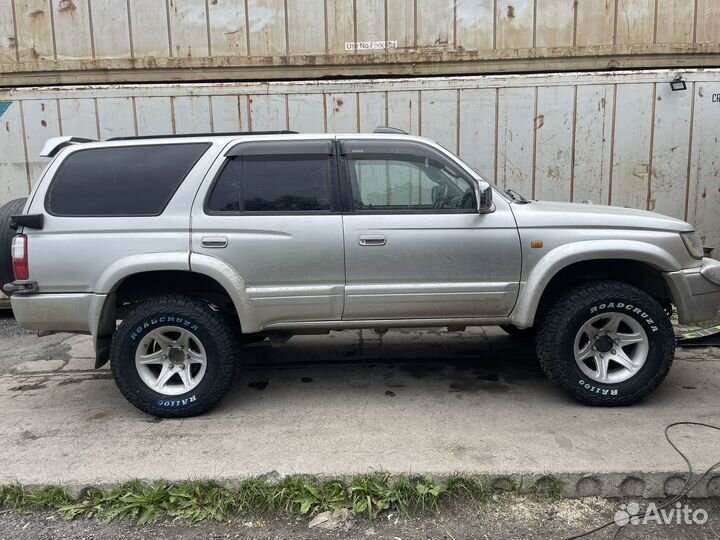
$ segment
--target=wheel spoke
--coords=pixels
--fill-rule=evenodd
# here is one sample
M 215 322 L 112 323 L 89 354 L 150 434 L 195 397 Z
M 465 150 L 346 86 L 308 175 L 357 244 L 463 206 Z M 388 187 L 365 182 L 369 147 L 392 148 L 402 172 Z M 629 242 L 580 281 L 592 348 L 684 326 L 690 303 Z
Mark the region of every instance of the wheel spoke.
M 617 338 L 619 342 L 619 347 L 624 347 L 633 344 L 639 343 L 644 341 L 644 336 L 640 332 L 636 332 L 631 334 L 621 333 L 617 333 Z
M 608 375 L 609 357 L 600 357 L 600 355 L 595 355 L 596 370 L 596 374 L 597 380 L 603 382 L 607 381 Z
M 178 371 L 179 376 L 183 384 L 184 390 L 186 391 L 192 388 L 192 384 L 193 380 L 190 371 L 190 365 L 186 364 L 184 368 Z
M 160 390 L 166 385 L 169 380 L 175 373 L 171 368 L 171 363 L 165 363 L 154 385 L 156 389 Z
M 189 351 L 186 351 L 188 356 L 188 362 L 198 364 L 205 364 L 206 362 L 205 356 L 201 353 L 196 352 L 191 350 L 187 350 Z
M 638 369 L 638 365 L 621 349 L 617 349 L 615 355 L 613 355 L 612 360 L 620 365 L 632 373 L 633 373 Z
M 140 364 L 157 364 L 162 363 L 166 360 L 162 357 L 164 357 L 165 351 L 161 349 L 161 350 L 148 354 L 138 356 L 137 361 Z
M 606 332 L 616 333 L 622 320 L 621 316 L 617 314 L 612 314 L 609 318 L 606 324 L 604 325 L 603 330 L 608 331 Z
M 190 349 L 190 336 L 188 332 L 183 331 L 177 341 L 177 344 L 187 351 Z
M 580 350 L 576 351 L 576 360 L 581 361 L 593 356 L 594 352 L 592 349 L 593 344 L 589 339 L 585 346 L 583 346 Z
M 152 337 L 161 347 L 166 348 L 170 347 L 173 342 L 159 330 L 152 333 Z

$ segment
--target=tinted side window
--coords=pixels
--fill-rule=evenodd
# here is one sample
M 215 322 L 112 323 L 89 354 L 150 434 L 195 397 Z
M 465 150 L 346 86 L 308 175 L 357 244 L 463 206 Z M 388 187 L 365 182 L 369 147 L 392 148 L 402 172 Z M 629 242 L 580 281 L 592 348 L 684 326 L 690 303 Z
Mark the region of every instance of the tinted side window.
M 227 161 L 218 178 L 208 201 L 207 209 L 212 212 L 280 212 L 329 211 L 331 207 L 331 160 L 329 156 L 317 155 L 275 155 L 248 155 L 232 157 Z
M 198 160 L 209 147 L 209 143 L 183 144 L 114 147 L 81 150 L 70 155 L 61 165 L 51 183 L 46 198 L 46 208 L 52 215 L 67 216 L 143 216 L 160 215 L 184 179 Z

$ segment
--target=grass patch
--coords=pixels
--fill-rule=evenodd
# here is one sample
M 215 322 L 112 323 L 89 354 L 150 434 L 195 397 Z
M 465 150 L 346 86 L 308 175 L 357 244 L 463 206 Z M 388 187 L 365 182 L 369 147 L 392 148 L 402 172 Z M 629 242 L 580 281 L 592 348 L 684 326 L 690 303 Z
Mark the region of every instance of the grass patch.
M 57 486 L 45 488 L 37 490 L 29 490 L 21 485 L 17 484 L 1 487 L 0 490 L 0 506 L 6 508 L 25 508 L 37 510 L 42 509 L 57 509 L 69 503 L 72 499 L 68 492 L 62 488 Z
M 564 483 L 556 477 L 552 476 L 543 476 L 537 480 L 529 487 L 528 492 L 530 495 L 536 498 L 547 498 L 555 500 L 560 499 L 564 493 Z
M 351 480 L 322 480 L 298 476 L 287 477 L 278 482 L 256 479 L 244 481 L 235 489 L 229 489 L 210 481 L 183 482 L 175 484 L 160 481 L 150 484 L 135 481 L 117 486 L 108 491 L 86 490 L 76 499 L 60 487 L 51 487 L 38 490 L 30 490 L 20 485 L 0 486 L 0 508 L 24 510 L 52 509 L 57 511 L 67 520 L 79 518 L 98 518 L 109 522 L 118 519 L 130 519 L 140 525 L 152 523 L 163 517 L 177 517 L 193 523 L 205 520 L 222 521 L 232 515 L 253 516 L 275 514 L 310 516 L 327 510 L 350 509 L 358 516 L 374 519 L 387 511 L 407 515 L 437 510 L 441 505 L 449 502 L 470 501 L 485 503 L 492 499 L 495 490 L 482 480 L 460 475 L 453 475 L 441 484 L 428 477 L 412 476 L 392 477 L 386 473 L 354 476 Z M 545 476 L 526 488 L 526 492 L 537 497 L 557 497 L 562 494 L 563 484 L 557 478 Z

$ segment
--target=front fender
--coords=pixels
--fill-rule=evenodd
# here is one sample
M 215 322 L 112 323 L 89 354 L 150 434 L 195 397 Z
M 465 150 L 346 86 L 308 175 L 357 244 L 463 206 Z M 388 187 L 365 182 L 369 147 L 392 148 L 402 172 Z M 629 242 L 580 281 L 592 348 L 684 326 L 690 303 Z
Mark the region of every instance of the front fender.
M 612 239 L 614 240 L 589 240 L 564 244 L 549 251 L 535 266 L 525 282 L 521 284 L 518 301 L 510 317 L 510 322 L 520 328 L 532 327 L 540 300 L 547 286 L 556 274 L 571 264 L 584 261 L 611 259 L 627 260 L 645 263 L 661 271 L 667 272 L 680 270 L 681 266 L 677 259 L 669 252 L 655 245 L 640 241 Z

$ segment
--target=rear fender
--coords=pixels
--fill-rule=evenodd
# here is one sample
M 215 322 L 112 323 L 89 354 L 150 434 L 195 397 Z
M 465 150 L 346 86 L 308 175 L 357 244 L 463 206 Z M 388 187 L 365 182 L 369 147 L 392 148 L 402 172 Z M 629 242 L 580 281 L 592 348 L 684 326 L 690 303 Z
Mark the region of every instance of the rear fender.
M 110 339 L 115 330 L 116 320 L 115 311 L 116 297 L 114 292 L 123 280 L 133 275 L 148 272 L 170 270 L 185 271 L 208 276 L 218 282 L 229 295 L 235 307 L 244 333 L 252 333 L 260 331 L 253 307 L 247 295 L 245 282 L 231 267 L 219 259 L 202 254 L 179 252 L 173 253 L 145 254 L 121 259 L 112 264 L 102 275 L 96 285 L 97 293 L 92 301 L 89 316 L 96 352 L 96 367 L 100 367 L 108 361 Z

